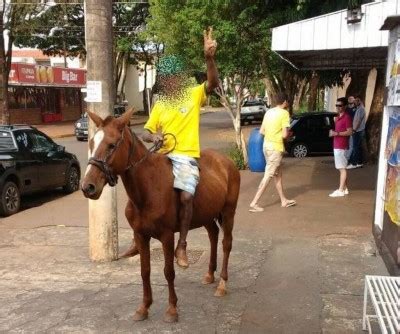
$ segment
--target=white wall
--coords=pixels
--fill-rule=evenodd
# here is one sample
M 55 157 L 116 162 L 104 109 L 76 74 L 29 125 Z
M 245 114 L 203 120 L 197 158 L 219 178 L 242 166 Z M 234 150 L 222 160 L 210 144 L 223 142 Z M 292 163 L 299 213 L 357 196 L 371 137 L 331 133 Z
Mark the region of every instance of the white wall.
M 139 110 L 143 110 L 143 100 L 142 96 L 143 96 L 141 92 L 139 92 L 139 86 L 138 71 L 136 67 L 137 66 L 129 66 L 127 73 L 125 88 L 125 92 L 126 98 L 128 102 L 129 107 L 133 107 L 135 111 Z
M 330 49 L 337 49 L 354 48 L 388 46 L 388 32 L 379 30 L 387 16 L 396 15 L 400 10 L 400 0 L 390 0 L 388 1 L 378 1 L 362 5 L 362 13 L 364 14 L 360 23 L 351 24 L 347 24 L 347 10 L 342 10 L 317 17 L 277 27 L 273 29 L 272 40 L 272 50 L 277 51 L 321 50 Z

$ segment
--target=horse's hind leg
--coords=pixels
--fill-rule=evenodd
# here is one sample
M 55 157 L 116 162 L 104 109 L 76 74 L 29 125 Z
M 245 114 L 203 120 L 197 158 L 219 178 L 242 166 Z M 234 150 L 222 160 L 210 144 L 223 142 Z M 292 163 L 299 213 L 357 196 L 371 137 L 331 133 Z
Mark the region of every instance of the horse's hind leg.
M 211 224 L 207 225 L 205 225 L 206 230 L 207 230 L 210 242 L 210 254 L 209 267 L 208 271 L 204 277 L 202 283 L 205 284 L 209 284 L 213 283 L 215 279 L 214 276 L 214 272 L 216 271 L 217 267 L 217 255 L 218 241 L 219 229 L 214 220 Z
M 222 269 L 220 275 L 220 281 L 218 285 L 217 289 L 214 295 L 218 297 L 224 296 L 226 293 L 226 283 L 228 279 L 228 263 L 230 254 L 232 247 L 232 234 L 234 219 L 235 212 L 222 213 L 222 217 L 223 239 L 222 241 L 223 251 L 223 260 Z
M 164 317 L 164 321 L 169 323 L 178 321 L 177 304 L 177 298 L 174 286 L 175 273 L 174 268 L 174 232 L 166 232 L 161 238 L 163 248 L 165 264 L 164 269 L 164 274 L 166 279 L 168 283 L 169 293 L 169 306 L 166 312 Z
M 143 302 L 136 311 L 133 317 L 135 321 L 139 321 L 144 320 L 148 318 L 148 310 L 152 303 L 152 291 L 150 281 L 150 271 L 151 273 L 150 264 L 150 237 L 145 237 L 140 234 L 136 233 L 134 235 L 135 242 L 138 247 L 140 255 L 141 269 L 141 273 L 143 285 Z

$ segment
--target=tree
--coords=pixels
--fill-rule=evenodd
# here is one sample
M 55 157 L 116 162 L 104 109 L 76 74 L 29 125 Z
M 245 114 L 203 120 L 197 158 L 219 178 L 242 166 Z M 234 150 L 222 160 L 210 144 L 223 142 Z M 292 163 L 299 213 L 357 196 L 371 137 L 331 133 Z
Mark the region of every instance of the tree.
M 86 54 L 85 45 L 84 18 L 83 4 L 77 4 L 77 1 L 63 0 L 62 4 L 58 4 L 47 7 L 37 15 L 31 17 L 29 21 L 31 28 L 31 34 L 16 34 L 14 44 L 20 47 L 26 47 L 37 48 L 43 51 L 44 54 L 52 56 L 73 57 L 79 57 L 83 58 Z
M 1 95 L 0 99 L 2 107 L 0 109 L 0 124 L 9 124 L 10 120 L 8 106 L 8 78 L 11 67 L 12 51 L 12 46 L 16 35 L 28 35 L 31 31 L 31 27 L 29 23 L 30 18 L 37 14 L 43 9 L 43 5 L 29 5 L 23 0 L 14 0 L 10 1 L 4 0 L 0 2 L 1 7 L 0 11 L 2 23 L 0 30 L 1 34 L 0 39 L 0 61 L 2 81 L 1 84 Z M 4 38 L 4 33 L 6 34 L 6 38 Z
M 151 16 L 148 23 L 148 28 L 165 46 L 166 52 L 177 54 L 184 58 L 189 68 L 194 71 L 204 70 L 204 63 L 201 38 L 203 29 L 209 26 L 213 27 L 218 45 L 217 60 L 220 77 L 224 79 L 216 93 L 220 96 L 221 102 L 232 119 L 238 148 L 242 150 L 245 160 L 247 160 L 246 145 L 241 131 L 240 116 L 241 107 L 245 98 L 245 89 L 265 76 L 270 67 L 270 59 L 274 58 L 269 47 L 271 36 L 269 29 L 276 23 L 283 22 L 283 18 L 297 10 L 287 5 L 287 1 L 266 2 L 259 0 L 242 1 L 236 0 L 229 2 L 225 1 L 201 2 L 194 0 L 190 0 L 178 2 L 170 0 L 152 0 L 150 8 Z M 273 18 L 270 14 L 271 8 L 280 13 Z
M 76 57 L 85 58 L 86 53 L 83 0 L 59 0 L 60 3 L 52 6 L 41 12 L 37 15 L 30 18 L 31 34 L 16 35 L 15 44 L 20 47 L 29 47 L 41 49 L 45 54 L 51 56 Z M 139 61 L 145 60 L 146 64 L 151 64 L 153 60 L 152 54 L 146 46 L 141 33 L 145 30 L 146 20 L 149 14 L 149 3 L 139 3 L 133 0 L 128 0 L 123 3 L 114 2 L 113 7 L 113 15 L 115 70 L 115 90 L 117 100 L 122 101 L 125 99 L 125 88 L 127 69 L 129 65 L 137 65 Z

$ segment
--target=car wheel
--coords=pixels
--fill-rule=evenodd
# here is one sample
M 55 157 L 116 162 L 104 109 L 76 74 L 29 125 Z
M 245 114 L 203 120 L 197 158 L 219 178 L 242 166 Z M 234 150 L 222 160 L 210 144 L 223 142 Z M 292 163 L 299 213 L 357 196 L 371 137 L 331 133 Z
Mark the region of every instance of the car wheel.
M 84 139 L 80 137 L 76 137 L 77 140 L 79 141 L 83 141 Z
M 294 145 L 292 149 L 292 156 L 296 157 L 297 158 L 303 158 L 307 156 L 309 152 L 308 153 L 308 149 L 306 145 L 302 143 L 298 143 Z
M 18 187 L 14 182 L 10 181 L 9 181 L 7 182 L 6 182 L 1 192 L 0 211 L 0 215 L 5 216 L 9 216 L 18 212 L 20 208 L 20 193 Z
M 79 189 L 80 175 L 78 168 L 75 166 L 71 166 L 67 174 L 66 180 L 66 184 L 63 188 L 64 192 L 69 193 L 71 193 L 76 191 Z

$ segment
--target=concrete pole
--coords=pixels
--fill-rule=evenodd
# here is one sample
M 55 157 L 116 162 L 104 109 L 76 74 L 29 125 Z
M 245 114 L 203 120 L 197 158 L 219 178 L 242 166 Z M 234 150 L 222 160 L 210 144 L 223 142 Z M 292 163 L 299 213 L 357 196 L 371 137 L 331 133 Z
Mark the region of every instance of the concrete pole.
M 96 81 L 101 82 L 101 102 L 96 102 L 88 103 L 88 110 L 94 112 L 104 118 L 112 113 L 115 100 L 115 95 L 113 71 L 114 62 L 113 57 L 112 0 L 85 0 L 85 30 L 87 54 L 87 81 Z M 110 261 L 118 259 L 118 227 L 117 216 L 116 187 L 112 188 L 106 185 L 103 190 L 101 197 L 97 200 L 89 200 L 89 247 L 90 257 L 92 261 Z M 95 130 L 95 124 L 90 120 L 89 129 L 89 138 L 93 137 Z

